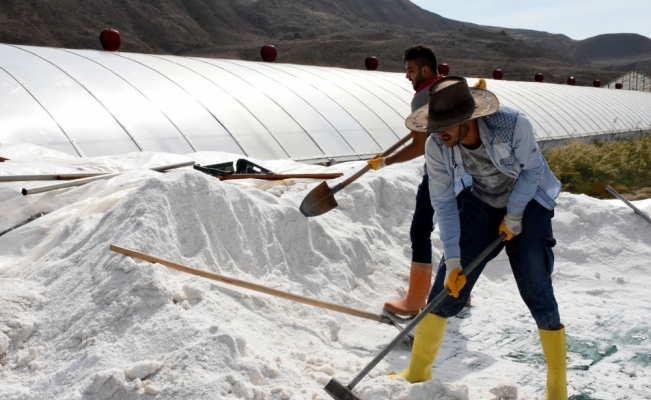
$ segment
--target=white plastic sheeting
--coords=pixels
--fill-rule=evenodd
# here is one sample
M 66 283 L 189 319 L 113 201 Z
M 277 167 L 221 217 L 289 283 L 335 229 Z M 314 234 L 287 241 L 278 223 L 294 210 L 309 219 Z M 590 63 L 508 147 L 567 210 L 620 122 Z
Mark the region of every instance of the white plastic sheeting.
M 222 151 L 263 159 L 291 159 L 308 161 L 365 159 L 387 148 L 407 133 L 403 120 L 409 115 L 413 89 L 403 74 L 310 66 L 202 58 L 105 52 L 92 50 L 73 50 L 0 44 L 0 145 L 30 143 L 82 157 L 122 154 L 137 151 L 161 151 L 182 154 L 204 151 Z M 548 143 L 575 138 L 646 131 L 651 128 L 651 93 L 612 90 L 541 83 L 488 80 L 488 86 L 503 103 L 520 109 L 531 118 L 538 141 Z M 468 78 L 472 85 L 477 79 Z
M 609 89 L 625 90 L 629 90 L 647 92 L 651 92 L 651 74 L 639 71 L 632 71 L 627 73 L 608 83 L 605 87 Z M 622 85 L 622 89 L 617 89 L 615 85 L 620 84 Z

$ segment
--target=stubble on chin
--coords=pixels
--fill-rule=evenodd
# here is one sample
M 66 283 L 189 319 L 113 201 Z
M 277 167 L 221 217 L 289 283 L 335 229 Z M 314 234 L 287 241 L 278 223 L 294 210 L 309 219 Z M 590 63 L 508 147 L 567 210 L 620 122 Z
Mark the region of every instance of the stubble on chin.
M 422 75 L 419 74 L 415 79 L 411 81 L 413 86 L 414 90 L 418 90 L 418 89 L 423 82 L 425 81 L 422 76 Z

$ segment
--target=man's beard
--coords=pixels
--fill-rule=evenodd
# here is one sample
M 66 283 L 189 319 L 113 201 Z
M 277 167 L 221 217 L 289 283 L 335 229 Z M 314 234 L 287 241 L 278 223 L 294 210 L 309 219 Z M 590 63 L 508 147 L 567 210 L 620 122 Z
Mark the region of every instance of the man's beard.
M 425 80 L 421 73 L 419 72 L 418 76 L 412 81 L 412 83 L 414 90 L 418 90 L 418 89 L 422 84 Z

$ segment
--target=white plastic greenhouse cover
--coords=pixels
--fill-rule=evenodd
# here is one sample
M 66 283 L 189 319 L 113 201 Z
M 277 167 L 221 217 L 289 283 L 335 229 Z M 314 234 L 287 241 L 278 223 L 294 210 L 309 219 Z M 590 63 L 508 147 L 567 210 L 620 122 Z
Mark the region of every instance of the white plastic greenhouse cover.
M 365 159 L 387 148 L 408 133 L 403 121 L 409 115 L 413 89 L 403 74 L 374 71 L 203 58 L 49 48 L 0 44 L 0 144 L 31 143 L 83 157 L 120 154 L 137 151 L 161 151 L 184 154 L 199 151 L 221 151 L 245 155 L 260 159 L 291 159 L 309 161 Z M 651 126 L 651 93 L 550 84 L 487 80 L 489 89 L 497 95 L 501 103 L 519 108 L 531 118 L 539 142 L 547 143 L 581 137 L 647 131 Z M 470 85 L 477 79 L 468 78 Z
M 632 71 L 627 73 L 608 83 L 605 87 L 609 89 L 626 90 L 634 90 L 646 92 L 651 92 L 651 74 L 639 71 Z M 617 89 L 615 85 L 620 84 L 622 85 L 622 89 Z

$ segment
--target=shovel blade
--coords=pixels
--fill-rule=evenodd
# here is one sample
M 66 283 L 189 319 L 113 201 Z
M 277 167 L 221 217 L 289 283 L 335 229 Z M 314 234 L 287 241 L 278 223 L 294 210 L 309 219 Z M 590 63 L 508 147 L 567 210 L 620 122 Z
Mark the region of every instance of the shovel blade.
M 306 196 L 301 204 L 300 209 L 301 213 L 307 217 L 318 216 L 324 214 L 338 206 L 338 204 L 334 196 L 334 191 L 328 186 L 326 182 L 323 182 L 317 186 Z
M 350 389 L 339 382 L 333 378 L 329 382 L 325 387 L 325 391 L 333 398 L 337 400 L 361 400 L 354 395 Z

